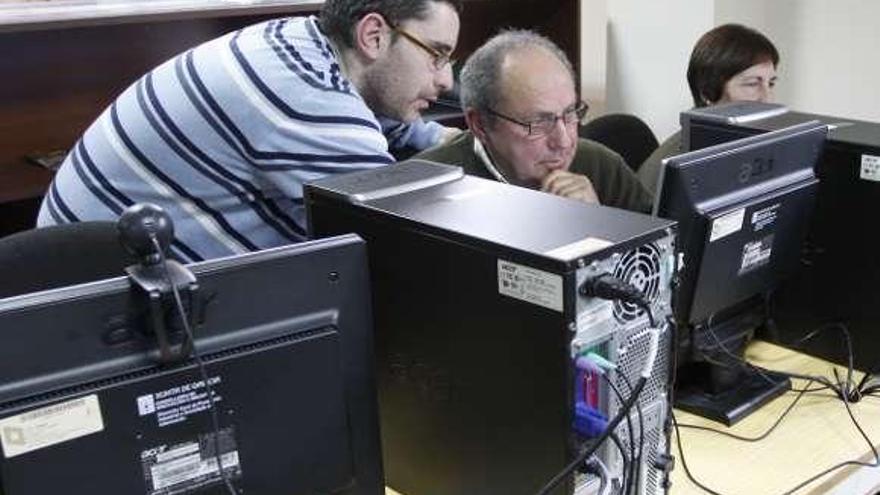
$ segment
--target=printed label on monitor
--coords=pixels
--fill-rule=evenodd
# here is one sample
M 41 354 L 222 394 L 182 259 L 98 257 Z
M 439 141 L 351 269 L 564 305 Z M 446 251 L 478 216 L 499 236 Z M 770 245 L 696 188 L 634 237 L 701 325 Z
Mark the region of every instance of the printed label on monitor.
M 745 214 L 745 209 L 743 208 L 724 215 L 715 219 L 712 223 L 711 227 L 710 242 L 712 242 L 725 237 L 741 230 Z
M 500 294 L 558 311 L 562 312 L 563 308 L 562 287 L 562 276 L 499 259 L 498 264 L 498 289 Z
M 212 484 L 224 483 L 218 465 L 215 446 L 219 442 L 220 462 L 227 479 L 233 480 L 241 477 L 242 472 L 233 427 L 220 430 L 216 444 L 214 433 L 204 434 L 193 440 L 171 445 L 162 444 L 140 452 L 140 459 L 147 488 L 146 495 L 171 495 L 192 493 Z
M 104 424 L 97 395 L 95 394 L 55 404 L 26 412 L 0 420 L 0 441 L 5 458 L 10 458 L 47 447 L 79 438 L 104 430 Z
M 860 175 L 861 179 L 880 182 L 880 156 L 863 154 L 861 158 L 861 168 Z
M 769 262 L 771 256 L 772 250 L 773 235 L 769 235 L 762 239 L 745 244 L 739 274 L 741 275 L 752 271 L 765 265 Z
M 162 427 L 183 422 L 193 415 L 211 409 L 207 391 L 203 381 L 195 381 L 150 394 L 139 396 L 136 400 L 139 416 L 155 415 L 158 426 Z M 220 376 L 209 377 L 210 384 L 214 393 L 214 403 L 219 403 L 222 399 L 216 388 L 221 382 Z
M 780 202 L 753 212 L 751 217 L 752 229 L 756 232 L 763 230 L 765 228 L 773 226 L 777 218 L 779 209 L 781 205 Z

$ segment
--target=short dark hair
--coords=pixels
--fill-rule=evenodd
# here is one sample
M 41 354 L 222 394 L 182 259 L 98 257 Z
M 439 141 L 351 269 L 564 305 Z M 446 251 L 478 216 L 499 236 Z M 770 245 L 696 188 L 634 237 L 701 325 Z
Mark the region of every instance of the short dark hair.
M 739 24 L 726 24 L 717 27 L 702 35 L 696 44 L 691 55 L 687 72 L 688 81 L 695 106 L 702 107 L 719 100 L 722 96 L 725 84 L 734 76 L 754 65 L 770 61 L 777 67 L 779 60 L 779 54 L 772 42 L 765 36 L 756 30 Z
M 395 26 L 406 20 L 415 19 L 422 20 L 426 18 L 428 8 L 431 3 L 445 3 L 450 5 L 460 14 L 463 7 L 462 0 L 326 0 L 322 7 L 320 15 L 320 25 L 325 34 L 334 40 L 340 42 L 349 47 L 354 47 L 353 34 L 353 29 L 359 20 L 369 13 L 374 12 L 381 14 L 389 23 Z

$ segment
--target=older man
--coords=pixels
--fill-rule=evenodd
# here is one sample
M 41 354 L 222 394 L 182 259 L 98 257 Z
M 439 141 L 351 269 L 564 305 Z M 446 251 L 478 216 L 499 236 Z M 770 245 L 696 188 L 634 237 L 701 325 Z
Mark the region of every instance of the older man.
M 415 157 L 462 166 L 470 174 L 535 189 L 577 200 L 645 212 L 650 210 L 651 198 L 619 155 L 597 143 L 578 138 L 577 127 L 587 110 L 586 104 L 578 100 L 572 66 L 562 51 L 548 39 L 529 31 L 506 31 L 492 38 L 469 57 L 461 73 L 461 100 L 469 130 L 448 143 L 421 153 Z
M 39 226 L 86 220 L 114 220 L 125 207 L 137 202 L 152 202 L 164 207 L 175 221 L 176 239 L 171 248 L 175 258 L 191 262 L 296 242 L 305 238 L 305 216 L 302 201 L 302 183 L 321 177 L 385 165 L 394 162 L 382 127 L 391 128 L 403 143 L 425 146 L 436 142 L 442 129 L 419 121 L 420 112 L 453 82 L 449 59 L 458 39 L 460 0 L 325 0 L 320 16 L 278 19 L 251 26 L 196 47 L 157 67 L 126 90 L 84 134 L 62 165 L 43 204 L 38 221 Z M 415 124 L 405 128 L 388 125 L 388 119 Z

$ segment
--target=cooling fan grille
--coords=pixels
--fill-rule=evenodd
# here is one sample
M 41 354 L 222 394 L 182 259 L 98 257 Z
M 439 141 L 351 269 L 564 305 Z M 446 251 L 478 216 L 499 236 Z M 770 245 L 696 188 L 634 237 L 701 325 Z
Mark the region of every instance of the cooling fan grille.
M 614 269 L 614 276 L 619 279 L 628 283 L 640 290 L 645 296 L 648 302 L 652 306 L 659 295 L 660 289 L 661 267 L 661 254 L 659 249 L 655 244 L 651 243 L 639 247 L 624 254 L 617 263 Z M 618 322 L 625 323 L 630 322 L 638 318 L 640 310 L 635 304 L 615 300 L 614 305 L 614 315 Z

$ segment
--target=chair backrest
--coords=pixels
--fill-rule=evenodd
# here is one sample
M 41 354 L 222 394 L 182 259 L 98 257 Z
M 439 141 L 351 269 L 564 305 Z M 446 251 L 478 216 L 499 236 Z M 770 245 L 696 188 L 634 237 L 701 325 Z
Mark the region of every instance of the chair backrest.
M 125 250 L 119 242 L 115 222 L 82 222 L 35 229 L 17 233 L 0 239 L 0 298 L 120 276 L 124 275 L 125 266 L 134 264 L 137 260 Z
M 637 117 L 630 114 L 608 114 L 592 120 L 579 128 L 579 136 L 588 139 L 601 143 L 621 155 L 632 170 L 636 172 L 639 167 L 658 147 L 658 140 L 647 124 Z

